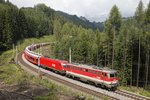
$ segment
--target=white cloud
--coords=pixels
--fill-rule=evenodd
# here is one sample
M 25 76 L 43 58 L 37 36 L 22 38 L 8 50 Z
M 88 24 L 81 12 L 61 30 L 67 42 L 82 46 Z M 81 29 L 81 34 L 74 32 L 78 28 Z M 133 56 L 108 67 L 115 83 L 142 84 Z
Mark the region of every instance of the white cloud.
M 118 7 L 123 17 L 132 16 L 133 16 L 139 1 L 141 0 L 11 0 L 9 1 L 15 4 L 19 7 L 32 7 L 37 4 L 40 3 L 44 3 L 48 6 L 55 9 L 56 10 L 64 11 L 65 12 L 73 15 L 75 14 L 79 16 L 83 16 L 86 17 L 92 21 L 104 21 L 108 16 L 110 10 L 115 3 Z M 149 0 L 143 0 L 144 5 L 147 6 Z

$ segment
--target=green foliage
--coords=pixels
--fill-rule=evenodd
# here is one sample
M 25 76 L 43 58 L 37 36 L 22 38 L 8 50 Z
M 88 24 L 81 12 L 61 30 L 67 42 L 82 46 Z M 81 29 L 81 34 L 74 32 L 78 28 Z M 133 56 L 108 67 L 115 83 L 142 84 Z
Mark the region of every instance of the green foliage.
M 28 36 L 27 33 L 27 22 L 25 16 L 25 15 L 22 9 L 19 9 L 18 16 L 17 17 L 17 21 L 19 28 L 18 29 L 18 33 L 21 34 L 20 37 L 17 37 L 16 40 L 22 39 L 27 37 Z
M 114 5 L 111 10 L 110 13 L 108 21 L 109 19 L 111 26 L 111 28 L 114 28 L 115 26 L 116 33 L 118 33 L 120 29 L 122 20 L 121 19 L 121 15 L 119 11 L 117 6 L 115 5 Z M 110 30 L 111 30 L 111 29 L 110 28 Z
M 27 22 L 27 28 L 28 32 L 27 37 L 40 37 L 44 35 L 49 35 L 53 33 L 53 25 L 54 11 L 50 8 L 44 5 L 44 4 L 40 4 L 38 5 L 33 8 L 22 8 L 22 10 L 25 14 L 25 15 Z
M 146 21 L 145 22 L 150 24 L 150 1 L 147 7 L 146 14 L 146 19 L 145 17 Z
M 115 40 L 116 38 L 119 34 L 121 26 L 122 21 L 121 16 L 121 15 L 117 6 L 115 5 L 114 5 L 111 10 L 109 16 L 109 17 L 105 22 L 105 32 L 107 35 L 107 39 L 106 37 L 107 41 L 106 48 L 107 49 L 107 53 L 105 53 L 106 55 L 105 60 L 107 56 L 107 62 L 106 62 L 108 66 L 112 65 L 114 64 L 114 60 L 113 60 L 115 57 L 114 50 L 115 52 L 114 48 L 115 50 L 115 43 L 116 45 L 115 41 L 117 40 Z
M 17 44 L 18 41 L 24 39 L 24 38 L 33 37 L 40 37 L 44 35 L 49 35 L 53 33 L 53 24 L 54 12 L 51 8 L 44 6 L 46 5 L 40 4 L 38 5 L 33 8 L 23 8 L 19 9 L 15 6 L 9 2 L 5 2 L 7 3 L 0 3 L 0 21 L 1 19 L 0 28 L 0 41 L 1 39 L 0 45 L 0 49 L 3 51 L 12 48 L 12 44 Z
M 61 32 L 62 26 L 60 22 L 60 20 L 56 20 L 58 19 L 54 20 L 54 28 L 53 32 L 57 39 L 61 39 L 62 36 L 60 30 Z
M 59 42 L 55 45 L 54 50 L 56 57 L 56 58 L 68 60 L 68 55 L 69 50 L 70 46 L 72 50 L 72 60 L 76 62 L 84 63 L 88 63 L 90 64 L 95 63 L 94 58 L 94 53 L 96 48 L 95 41 L 96 37 L 93 31 L 89 29 L 90 30 L 87 30 L 81 27 L 77 27 L 77 26 L 72 24 L 72 23 L 67 22 L 65 23 L 64 23 L 61 29 L 59 28 L 56 30 L 60 32 L 58 36 L 57 34 L 56 37 L 58 41 Z M 58 30 L 59 29 L 61 30 Z
M 141 26 L 144 21 L 145 15 L 143 2 L 141 1 L 140 1 L 136 10 L 135 14 L 135 18 L 138 22 Z
M 0 4 L 0 6 L 2 9 L 0 11 L 0 17 L 1 21 L 0 30 L 0 38 L 1 40 L 0 45 L 1 43 L 0 47 L 2 51 L 3 50 L 10 49 L 12 47 L 12 43 L 16 43 L 19 40 L 26 36 L 27 32 L 26 28 L 26 24 L 25 24 L 26 22 L 25 17 L 23 11 L 22 13 L 20 9 L 18 12 L 18 8 L 12 4 L 8 2 L 4 4 Z

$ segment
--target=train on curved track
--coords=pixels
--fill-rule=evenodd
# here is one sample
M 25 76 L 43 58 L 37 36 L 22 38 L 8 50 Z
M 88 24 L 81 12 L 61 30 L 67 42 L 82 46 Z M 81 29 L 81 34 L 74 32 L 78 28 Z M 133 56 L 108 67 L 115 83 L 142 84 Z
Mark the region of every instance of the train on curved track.
M 87 82 L 94 85 L 107 88 L 107 89 L 116 90 L 119 84 L 119 81 L 116 75 L 118 71 L 110 69 L 106 67 L 101 68 L 93 66 L 84 65 L 78 64 L 73 64 L 68 62 L 68 61 L 53 59 L 46 57 L 45 57 L 38 53 L 33 52 L 33 51 L 41 46 L 49 45 L 49 43 L 39 43 L 41 44 L 36 44 L 26 47 L 24 51 L 24 57 L 30 62 L 34 64 L 39 65 L 39 66 L 48 68 L 55 71 L 55 72 L 59 72 L 60 74 L 65 75 L 69 77 L 71 77 L 82 81 Z

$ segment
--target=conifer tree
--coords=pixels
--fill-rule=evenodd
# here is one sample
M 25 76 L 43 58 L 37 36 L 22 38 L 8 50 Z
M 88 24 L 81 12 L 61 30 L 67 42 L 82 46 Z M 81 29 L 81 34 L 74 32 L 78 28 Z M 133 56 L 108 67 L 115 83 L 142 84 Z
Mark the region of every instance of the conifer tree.
M 147 20 L 145 22 L 148 24 L 150 24 L 150 1 L 147 7 L 146 14 L 145 13 L 146 17 L 145 19 Z
M 146 33 L 145 37 L 146 43 L 145 50 L 146 48 L 146 60 L 145 65 L 146 71 L 145 75 L 146 73 L 145 78 L 145 88 L 148 88 L 148 82 L 149 82 L 148 78 L 149 80 L 148 76 L 150 75 L 149 68 L 150 70 L 149 64 L 150 66 L 150 43 L 149 45 L 150 41 L 150 2 L 149 2 L 147 7 L 145 16 L 146 18 L 145 17 L 146 28 L 145 26 Z
M 117 6 L 115 5 L 114 5 L 111 10 L 109 16 L 108 20 L 106 20 L 105 25 L 105 31 L 108 36 L 108 47 L 107 45 L 108 49 L 108 55 L 107 53 L 108 61 L 108 65 L 111 65 L 113 69 L 114 63 L 115 55 L 115 51 L 114 48 L 115 50 L 115 45 L 114 40 L 115 42 L 115 36 L 119 34 L 120 29 L 122 20 L 121 17 L 121 15 Z
M 136 20 L 138 24 L 138 26 L 137 24 L 138 28 L 142 29 L 140 31 L 139 29 L 138 39 L 139 37 L 138 41 L 139 39 L 138 48 L 138 61 L 137 74 L 137 81 L 136 85 L 138 88 L 139 80 L 139 72 L 140 68 L 141 64 L 140 66 L 141 60 L 141 36 L 143 32 L 142 27 L 143 27 L 144 17 L 145 19 L 144 14 L 144 6 L 142 1 L 140 1 L 136 10 L 135 15 Z

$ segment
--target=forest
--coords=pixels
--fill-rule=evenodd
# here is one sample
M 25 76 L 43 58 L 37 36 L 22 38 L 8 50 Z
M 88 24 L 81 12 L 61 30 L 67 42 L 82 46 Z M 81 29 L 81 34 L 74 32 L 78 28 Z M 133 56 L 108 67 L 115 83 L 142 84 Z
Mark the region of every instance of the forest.
M 58 59 L 69 60 L 69 48 L 71 48 L 72 58 L 72 62 L 76 63 L 80 63 L 90 65 L 96 65 L 100 67 L 104 67 L 105 66 L 109 67 L 118 71 L 118 76 L 120 80 L 120 85 L 131 85 L 139 87 L 143 87 L 146 89 L 150 89 L 150 43 L 150 1 L 146 8 L 141 0 L 136 9 L 134 16 L 127 18 L 123 19 L 121 13 L 116 5 L 113 6 L 106 21 L 104 23 L 104 27 L 103 31 L 100 31 L 99 28 L 95 29 L 91 27 L 86 27 L 82 20 L 82 25 L 76 23 L 72 18 L 68 19 L 68 18 L 60 14 L 53 9 L 43 4 L 38 4 L 33 7 L 23 8 L 19 8 L 8 1 L 0 0 L 0 50 L 1 52 L 6 50 L 11 49 L 13 44 L 18 45 L 16 44 L 26 38 L 36 37 L 37 38 L 41 37 L 45 35 L 54 35 L 56 39 L 56 43 L 53 47 L 53 52 L 54 56 L 53 57 Z

